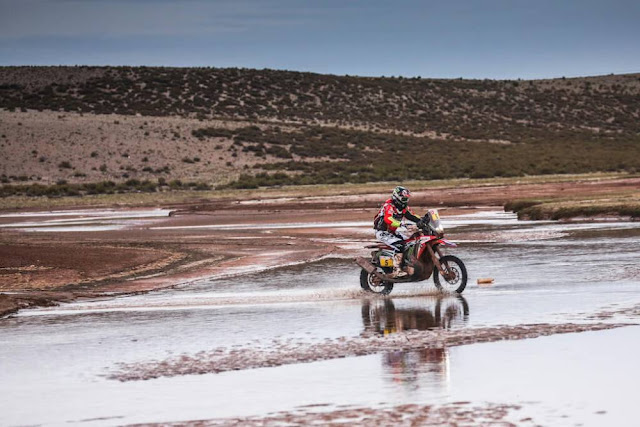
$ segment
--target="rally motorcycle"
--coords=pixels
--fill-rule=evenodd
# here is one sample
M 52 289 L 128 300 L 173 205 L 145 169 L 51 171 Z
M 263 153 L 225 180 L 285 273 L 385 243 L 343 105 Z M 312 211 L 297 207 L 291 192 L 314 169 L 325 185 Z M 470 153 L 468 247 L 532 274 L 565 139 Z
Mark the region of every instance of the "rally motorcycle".
M 462 293 L 467 283 L 467 272 L 464 263 L 456 256 L 443 254 L 442 247 L 457 247 L 455 243 L 449 241 L 444 238 L 444 230 L 437 210 L 433 209 L 428 211 L 416 226 L 417 231 L 408 238 L 404 240 L 405 246 L 403 266 L 408 275 L 396 278 L 393 273 L 394 261 L 394 251 L 392 247 L 380 242 L 364 247 L 376 249 L 371 254 L 371 258 L 356 257 L 355 261 L 362 269 L 360 277 L 361 287 L 366 291 L 384 295 L 388 295 L 393 289 L 395 283 L 416 282 L 427 280 L 432 274 L 435 285 L 441 291 Z

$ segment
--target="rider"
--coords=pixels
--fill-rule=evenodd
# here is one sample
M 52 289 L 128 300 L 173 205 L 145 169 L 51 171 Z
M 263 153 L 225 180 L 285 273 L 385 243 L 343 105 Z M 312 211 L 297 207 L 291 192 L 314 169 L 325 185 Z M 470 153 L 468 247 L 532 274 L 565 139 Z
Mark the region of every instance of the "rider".
M 402 270 L 403 254 L 405 248 L 404 241 L 404 237 L 398 232 L 402 219 L 405 218 L 418 224 L 422 220 L 412 213 L 408 208 L 408 202 L 411 195 L 410 191 L 406 187 L 398 186 L 393 190 L 391 198 L 386 201 L 382 206 L 374 221 L 374 227 L 377 239 L 393 248 L 394 252 L 394 277 L 400 277 L 407 276 L 406 272 Z

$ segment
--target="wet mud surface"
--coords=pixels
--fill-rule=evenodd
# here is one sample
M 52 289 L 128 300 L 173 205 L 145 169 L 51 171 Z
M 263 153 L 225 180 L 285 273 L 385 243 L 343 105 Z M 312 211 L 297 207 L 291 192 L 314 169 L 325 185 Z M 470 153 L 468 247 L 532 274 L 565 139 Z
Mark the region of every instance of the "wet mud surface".
M 457 426 L 461 425 L 488 426 L 499 426 L 536 425 L 531 418 L 522 418 L 513 423 L 508 417 L 514 418 L 521 406 L 514 405 L 496 404 L 473 405 L 469 402 L 455 402 L 451 404 L 438 406 L 430 405 L 407 404 L 389 408 L 372 408 L 362 407 L 323 412 L 314 411 L 310 408 L 302 408 L 295 412 L 285 412 L 265 417 L 250 417 L 194 421 L 187 423 L 192 426 L 272 426 L 317 424 L 322 425 L 342 425 L 346 424 L 367 425 L 419 426 Z M 184 425 L 183 423 L 169 424 L 162 425 Z
M 385 336 L 370 334 L 355 338 L 341 337 L 333 340 L 327 339 L 320 343 L 302 343 L 271 341 L 266 349 L 240 348 L 228 348 L 224 347 L 191 355 L 184 354 L 166 360 L 122 365 L 106 378 L 122 381 L 134 381 L 183 375 L 197 375 L 278 366 L 397 351 L 406 352 L 427 349 L 443 349 L 447 347 L 505 340 L 529 339 L 548 335 L 603 330 L 626 326 L 625 324 L 561 324 L 555 325 L 540 324 L 509 327 L 460 329 L 456 330 L 407 331 Z
M 144 248 L 109 246 L 93 246 L 53 243 L 33 245 L 14 245 L 8 244 L 0 246 L 0 257 L 4 260 L 0 272 L 0 291 L 9 291 L 60 289 L 70 285 L 97 282 L 108 278 L 112 279 L 131 276 L 145 272 L 162 269 L 180 260 L 183 256 L 166 251 Z M 46 265 L 42 264 L 41 259 L 46 259 Z
M 627 318 L 631 320 L 640 319 L 640 304 L 638 304 L 633 306 L 620 308 L 610 307 L 598 312 L 590 314 L 585 314 L 587 319 L 592 320 L 606 320 L 614 318 L 622 319 Z
M 25 307 L 53 305 L 71 299 L 141 292 L 175 286 L 198 278 L 230 276 L 282 265 L 311 261 L 338 250 L 334 244 L 304 238 L 298 239 L 267 229 L 256 231 L 233 223 L 236 213 L 225 212 L 215 215 L 169 216 L 170 210 L 149 209 L 145 210 L 66 211 L 20 214 L 1 214 L 0 219 L 0 238 L 3 243 L 0 250 L 0 292 L 19 294 L 19 298 L 5 296 L 0 303 L 0 316 L 7 315 Z M 258 222 L 271 219 L 270 211 L 248 217 Z M 201 230 L 203 222 L 215 229 Z M 63 299 L 54 296 L 61 292 L 65 294 Z M 311 215 L 300 214 L 303 221 Z M 228 224 L 219 227 L 220 222 Z
M 0 292 L 22 292 L 19 301 L 7 297 L 0 305 L 0 318 L 24 307 L 56 304 L 60 300 L 39 292 L 44 291 L 65 291 L 73 298 L 142 292 L 170 287 L 201 277 L 240 274 L 266 266 L 277 267 L 283 263 L 254 257 L 267 251 L 291 249 L 284 262 L 299 263 L 360 248 L 362 240 L 370 239 L 369 227 L 372 215 L 387 193 L 351 195 L 261 198 L 244 200 L 203 200 L 163 208 L 75 209 L 44 212 L 0 212 L 0 248 Z M 506 201 L 526 195 L 531 198 L 564 195 L 605 194 L 636 188 L 639 180 L 632 178 L 534 184 L 499 185 L 423 190 L 414 192 L 413 202 L 417 210 L 438 206 L 444 215 L 457 215 L 479 211 L 475 206 L 502 206 Z M 488 238 L 470 234 L 467 238 L 474 240 Z

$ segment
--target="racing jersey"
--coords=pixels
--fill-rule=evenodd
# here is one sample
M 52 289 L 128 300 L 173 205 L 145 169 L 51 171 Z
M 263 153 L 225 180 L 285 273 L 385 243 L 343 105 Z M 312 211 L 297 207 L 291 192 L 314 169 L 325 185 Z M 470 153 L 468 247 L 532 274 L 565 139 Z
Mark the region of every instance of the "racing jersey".
M 391 198 L 390 197 L 382 206 L 374 221 L 374 227 L 378 230 L 387 231 L 391 233 L 395 233 L 396 229 L 401 225 L 401 221 L 403 217 L 417 223 L 421 219 L 415 215 L 407 208 L 400 210 L 396 207 Z

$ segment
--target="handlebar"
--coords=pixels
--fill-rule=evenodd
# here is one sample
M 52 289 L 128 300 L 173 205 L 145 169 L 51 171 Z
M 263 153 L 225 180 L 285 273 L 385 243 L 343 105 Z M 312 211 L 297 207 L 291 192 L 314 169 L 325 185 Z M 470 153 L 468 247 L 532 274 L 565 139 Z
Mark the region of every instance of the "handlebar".
M 416 224 L 420 230 L 431 235 L 442 236 L 443 234 L 444 233 L 439 233 L 431 223 L 431 218 L 429 217 L 429 213 L 428 213 L 423 216 L 418 224 Z

